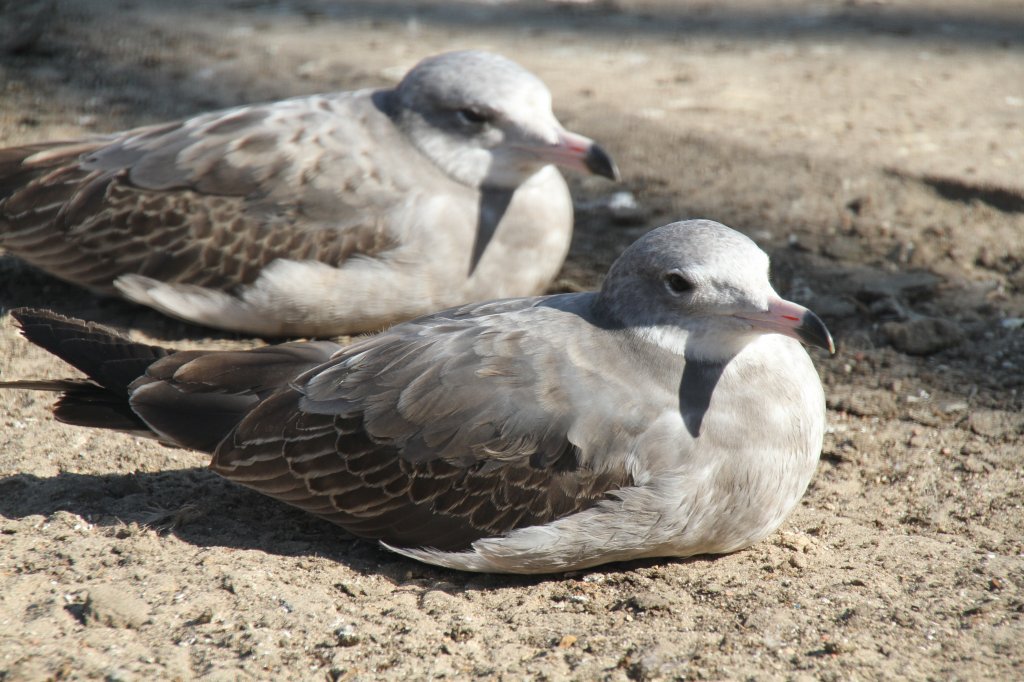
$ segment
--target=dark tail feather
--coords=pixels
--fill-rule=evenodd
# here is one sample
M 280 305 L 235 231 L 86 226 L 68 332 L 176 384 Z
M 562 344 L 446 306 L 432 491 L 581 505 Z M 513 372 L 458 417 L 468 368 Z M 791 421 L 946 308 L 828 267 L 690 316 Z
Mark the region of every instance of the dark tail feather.
M 145 373 L 147 366 L 172 352 L 159 347 L 133 342 L 100 325 L 73 319 L 46 310 L 30 309 L 16 309 L 11 312 L 28 340 L 59 357 L 87 375 L 91 380 L 29 380 L 0 382 L 0 387 L 61 392 L 62 394 L 53 407 L 54 416 L 59 421 L 74 425 L 112 429 L 142 435 L 153 435 L 147 426 L 130 407 L 128 385 Z
M 164 442 L 204 452 L 212 452 L 221 441 L 259 400 L 256 396 L 250 393 L 243 394 L 211 393 L 186 393 L 167 383 L 155 380 L 134 389 L 130 408 L 133 414 L 140 415 L 147 427 L 159 436 Z
M 30 380 L 23 380 L 0 381 L 0 388 L 5 388 L 23 390 L 59 392 L 64 392 L 84 389 L 87 388 L 97 389 L 96 383 L 88 380 L 74 379 L 40 380 Z
M 65 391 L 52 408 L 54 416 L 60 422 L 73 425 L 116 430 L 141 436 L 156 437 L 152 430 L 133 411 L 126 398 L 121 398 L 104 389 L 92 386 L 92 390 L 84 389 Z
M 57 419 L 70 424 L 113 429 L 157 437 L 166 443 L 210 452 L 256 404 L 297 376 L 326 361 L 339 347 L 329 342 L 299 342 L 245 351 L 174 351 L 129 340 L 104 327 L 43 310 L 19 309 L 11 311 L 27 339 L 86 373 L 90 380 L 22 381 L 0 382 L 0 387 L 63 392 L 53 410 Z
M 10 311 L 13 316 L 17 320 L 24 336 L 33 343 L 52 353 L 81 371 L 102 387 L 127 400 L 129 385 L 145 373 L 147 367 L 157 360 L 172 353 L 168 350 L 160 347 L 134 342 L 103 326 L 66 317 L 50 311 L 23 308 Z M 65 390 L 56 388 L 47 390 Z
M 73 379 L 62 379 L 58 380 L 28 380 L 0 381 L 0 388 L 11 389 L 61 392 L 62 394 L 52 408 L 55 418 L 60 422 L 75 425 L 111 429 L 141 435 L 153 436 L 152 432 L 129 406 L 127 393 L 115 393 L 100 386 L 91 380 Z

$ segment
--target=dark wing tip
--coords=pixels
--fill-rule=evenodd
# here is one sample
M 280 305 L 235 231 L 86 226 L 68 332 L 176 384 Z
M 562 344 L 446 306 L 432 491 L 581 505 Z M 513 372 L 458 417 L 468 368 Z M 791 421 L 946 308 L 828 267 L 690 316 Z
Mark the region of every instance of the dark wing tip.
M 81 320 L 44 309 L 20 308 L 10 311 L 26 339 L 77 368 L 99 384 L 110 390 L 123 391 L 137 378 L 145 373 L 147 366 L 173 352 L 165 348 L 132 341 L 117 331 L 95 323 Z
M 23 335 L 30 341 L 60 356 L 55 343 L 76 335 L 99 336 L 127 342 L 127 338 L 117 331 L 103 325 L 68 316 L 46 309 L 22 307 L 13 309 L 9 312 L 17 323 Z
M 72 322 L 72 319 L 49 310 L 36 308 L 25 307 L 21 307 L 10 310 L 11 315 L 22 329 L 27 325 L 45 321 L 55 321 Z

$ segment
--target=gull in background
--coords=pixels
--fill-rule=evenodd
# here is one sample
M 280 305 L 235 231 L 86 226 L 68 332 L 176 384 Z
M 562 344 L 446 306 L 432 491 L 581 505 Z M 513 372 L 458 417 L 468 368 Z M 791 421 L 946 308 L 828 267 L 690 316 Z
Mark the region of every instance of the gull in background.
M 315 95 L 220 111 L 98 138 L 27 145 L 0 150 L 0 247 L 57 277 L 102 294 L 120 296 L 192 323 L 264 336 L 327 336 L 379 330 L 395 322 L 467 302 L 542 293 L 560 270 L 570 244 L 574 211 L 565 181 L 553 164 L 617 179 L 619 173 L 610 157 L 592 140 L 564 129 L 552 112 L 550 92 L 539 79 L 505 57 L 481 51 L 459 51 L 423 59 L 395 88 Z

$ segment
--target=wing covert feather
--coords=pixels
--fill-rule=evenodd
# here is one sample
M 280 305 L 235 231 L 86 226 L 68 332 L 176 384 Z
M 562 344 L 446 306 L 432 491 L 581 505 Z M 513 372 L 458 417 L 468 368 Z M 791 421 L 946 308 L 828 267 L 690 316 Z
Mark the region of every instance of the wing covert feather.
M 538 357 L 565 358 L 561 352 L 508 326 L 492 326 L 466 309 L 437 325 L 412 323 L 349 347 L 255 408 L 219 447 L 210 466 L 226 477 L 274 496 L 265 480 L 279 484 L 290 472 L 297 486 L 287 490 L 288 502 L 344 526 L 350 532 L 401 546 L 417 546 L 428 536 L 434 549 L 464 550 L 476 539 L 501 535 L 521 526 L 541 524 L 591 506 L 614 491 L 633 483 L 622 458 L 596 460 L 586 450 L 591 444 L 571 442 L 573 400 L 559 389 L 560 373 L 537 365 Z M 602 448 L 627 447 L 622 443 L 602 443 Z M 594 377 L 576 377 L 585 385 Z M 533 300 L 516 305 L 531 309 Z M 470 307 L 477 313 L 487 305 Z
M 360 142 L 390 133 L 364 92 L 315 96 L 206 114 L 180 122 L 135 129 L 116 136 L 3 150 L 0 163 L 0 244 L 26 260 L 70 281 L 113 294 L 112 280 L 130 272 L 163 282 L 182 283 L 227 290 L 256 281 L 262 268 L 277 258 L 312 260 L 338 265 L 354 254 L 376 255 L 395 247 L 399 238 L 387 230 L 395 196 L 407 196 L 415 189 L 394 186 L 395 179 L 364 172 Z

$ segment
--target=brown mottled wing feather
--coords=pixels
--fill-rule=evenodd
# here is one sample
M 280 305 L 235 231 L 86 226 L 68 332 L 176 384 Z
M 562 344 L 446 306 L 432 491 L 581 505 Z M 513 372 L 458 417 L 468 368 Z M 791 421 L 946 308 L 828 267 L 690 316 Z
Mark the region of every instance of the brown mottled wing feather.
M 501 535 L 519 527 L 545 523 L 590 506 L 632 481 L 620 464 L 605 469 L 592 455 L 599 447 L 616 448 L 616 443 L 573 442 L 568 433 L 578 424 L 566 396 L 561 394 L 556 366 L 568 357 L 511 328 L 496 328 L 455 315 L 408 324 L 347 349 L 255 408 L 219 447 L 210 466 L 224 476 L 337 523 L 355 534 L 401 546 L 424 546 L 451 551 L 466 549 L 476 539 Z M 528 303 L 498 303 L 493 309 L 533 306 Z
M 67 143 L 36 145 L 0 150 L 0 246 L 60 278 L 113 294 L 112 280 L 128 272 L 166 282 L 183 283 L 227 290 L 255 281 L 262 267 L 279 257 L 339 264 L 353 253 L 376 254 L 395 246 L 384 220 L 386 191 L 350 190 L 346 182 L 364 173 L 344 154 L 345 126 L 335 126 L 331 149 L 320 146 L 333 117 L 343 121 L 361 101 L 343 95 L 310 97 L 204 115 L 186 121 L 132 130 L 115 136 Z M 380 178 L 360 178 L 359 183 L 386 182 Z
M 263 399 L 284 387 L 292 380 L 306 371 L 327 361 L 340 347 L 335 343 L 321 341 L 288 343 L 244 351 L 181 351 L 152 364 L 129 388 L 131 410 L 166 442 L 211 453 L 230 431 Z

